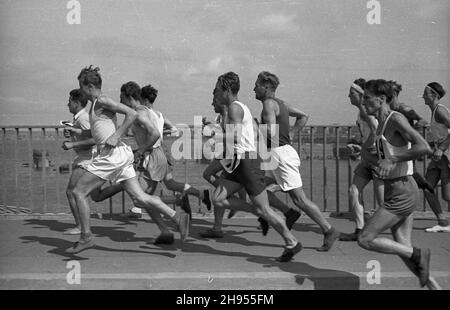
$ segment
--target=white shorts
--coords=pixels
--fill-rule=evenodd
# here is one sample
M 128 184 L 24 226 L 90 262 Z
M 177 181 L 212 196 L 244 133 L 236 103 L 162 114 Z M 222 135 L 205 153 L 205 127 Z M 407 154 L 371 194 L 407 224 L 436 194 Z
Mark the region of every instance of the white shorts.
M 290 145 L 286 145 L 270 149 L 270 158 L 265 161 L 266 169 L 266 176 L 274 179 L 283 191 L 288 191 L 296 188 L 300 188 L 303 186 L 301 177 L 299 169 L 301 162 L 298 154 L 296 150 Z M 266 168 L 270 166 L 270 170 Z M 266 164 L 270 161 L 270 164 Z
M 84 169 L 105 180 L 117 183 L 130 179 L 137 176 L 133 167 L 134 157 L 131 147 L 121 142 L 117 146 L 113 148 L 106 147 L 98 148 L 100 151 L 95 154 L 91 162 L 85 165 Z

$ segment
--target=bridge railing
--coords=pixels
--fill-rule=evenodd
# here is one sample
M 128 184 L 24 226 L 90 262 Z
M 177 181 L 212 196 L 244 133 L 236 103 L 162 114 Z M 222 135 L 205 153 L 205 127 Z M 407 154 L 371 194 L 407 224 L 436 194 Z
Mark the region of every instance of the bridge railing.
M 61 147 L 62 143 L 67 140 L 63 135 L 62 126 L 0 126 L 1 130 L 0 205 L 0 213 L 68 213 L 70 210 L 65 191 L 72 172 L 73 151 L 64 151 Z M 320 206 L 321 210 L 340 213 L 349 211 L 348 189 L 351 183 L 354 168 L 359 162 L 351 159 L 346 144 L 359 135 L 355 126 L 306 126 L 301 133 L 295 133 L 292 143 L 300 155 L 303 186 L 307 195 Z M 202 173 L 209 161 L 205 159 L 199 160 L 181 160 L 174 162 L 173 171 L 175 179 L 202 188 L 210 187 L 202 178 Z M 123 213 L 132 207 L 131 200 L 122 193 L 101 203 L 90 203 L 94 213 Z M 364 192 L 365 210 L 376 208 L 372 185 L 368 184 Z M 421 173 L 425 173 L 428 160 L 424 158 L 416 163 L 416 169 Z M 293 205 L 286 194 L 278 192 L 277 195 L 288 204 Z M 420 210 L 425 211 L 427 206 L 422 193 Z M 171 194 L 162 186 L 157 192 L 158 195 Z M 174 139 L 164 139 L 169 148 Z M 206 212 L 203 206 L 199 206 L 198 212 Z M 425 129 L 422 134 L 428 134 Z

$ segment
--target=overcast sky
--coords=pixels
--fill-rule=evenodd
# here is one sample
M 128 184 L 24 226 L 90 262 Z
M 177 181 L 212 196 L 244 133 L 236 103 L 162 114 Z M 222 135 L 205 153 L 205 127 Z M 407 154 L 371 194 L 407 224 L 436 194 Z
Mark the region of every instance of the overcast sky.
M 449 91 L 450 0 L 399 0 L 381 1 L 381 25 L 369 25 L 366 20 L 366 0 L 333 1 L 329 0 L 268 0 L 264 1 L 148 0 L 81 0 L 81 25 L 69 25 L 66 20 L 67 10 L 65 0 L 0 0 L 0 125 L 52 125 L 63 119 L 71 119 L 66 105 L 69 90 L 78 87 L 77 76 L 82 67 L 92 64 L 100 67 L 104 83 L 103 91 L 118 101 L 120 85 L 132 79 L 142 86 L 150 83 L 160 90 L 156 105 L 172 122 L 192 124 L 195 115 L 215 117 L 211 106 L 212 90 L 219 75 L 228 71 L 237 72 L 241 79 L 240 100 L 250 107 L 255 116 L 259 115 L 261 104 L 254 99 L 253 87 L 257 74 L 264 69 L 279 75 L 281 83 L 277 95 L 310 115 L 310 124 L 354 124 L 356 109 L 350 105 L 347 96 L 350 83 L 358 77 L 394 79 L 403 84 L 402 101 L 413 106 L 428 119 L 431 114 L 419 97 L 427 83 L 438 80 Z M 442 101 L 448 104 L 448 96 Z

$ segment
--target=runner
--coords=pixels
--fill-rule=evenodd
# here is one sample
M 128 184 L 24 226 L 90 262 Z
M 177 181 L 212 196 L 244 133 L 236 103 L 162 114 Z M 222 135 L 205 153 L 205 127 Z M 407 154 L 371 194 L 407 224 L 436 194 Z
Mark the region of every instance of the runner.
M 388 81 L 391 91 L 392 99 L 389 103 L 391 110 L 399 112 L 403 114 L 407 119 L 411 126 L 417 130 L 419 130 L 429 126 L 429 123 L 418 114 L 412 107 L 400 102 L 398 98 L 399 95 L 402 90 L 402 85 L 395 81 Z M 413 176 L 419 188 L 425 191 L 429 191 L 430 193 L 434 193 L 434 188 L 417 170 L 415 161 L 413 161 L 413 167 L 414 171 Z
M 376 117 L 379 123 L 375 136 L 373 134 L 368 141 L 373 138 L 376 144 L 377 155 L 371 154 L 367 149 L 363 149 L 363 157 L 374 165 L 378 165 L 378 173 L 384 184 L 384 204 L 379 208 L 365 225 L 358 237 L 358 244 L 363 248 L 375 252 L 398 255 L 412 272 L 419 278 L 421 286 L 434 287 L 435 281 L 430 276 L 430 250 L 413 247 L 411 241 L 411 236 L 413 220 L 413 213 L 417 206 L 419 199 L 417 184 L 412 177 L 413 171 L 412 160 L 431 152 L 430 148 L 422 136 L 410 126 L 406 118 L 399 112 L 392 111 L 387 103 L 391 100 L 390 87 L 386 80 L 372 80 L 365 83 L 364 106 L 368 114 Z M 391 229 L 394 240 L 379 236 L 387 229 Z
M 303 190 L 303 185 L 299 169 L 301 163 L 297 151 L 292 147 L 289 132 L 289 116 L 297 118 L 293 129 L 299 132 L 306 124 L 308 117 L 305 113 L 276 97 L 275 93 L 279 83 L 279 79 L 275 74 L 265 71 L 258 74 L 254 89 L 256 99 L 262 102 L 263 108 L 261 114 L 261 123 L 266 124 L 267 132 L 261 131 L 266 141 L 268 150 L 270 155 L 265 162 L 264 166 L 267 166 L 267 172 L 276 182 L 284 192 L 288 193 L 294 203 L 299 209 L 303 211 L 315 222 L 320 226 L 324 235 L 323 245 L 317 251 L 329 251 L 336 240 L 339 236 L 340 232 L 333 228 L 324 217 L 318 206 L 307 198 Z M 269 196 L 274 194 L 269 193 Z
M 350 207 L 353 213 L 356 226 L 355 231 L 349 234 L 342 233 L 339 240 L 344 241 L 356 241 L 359 234 L 364 226 L 363 190 L 372 180 L 376 199 L 378 205 L 382 205 L 384 192 L 382 180 L 378 178 L 373 166 L 365 160 L 361 160 L 354 170 L 354 176 L 351 184 L 349 188 L 349 193 Z M 375 117 L 367 115 L 363 103 L 364 88 L 365 80 L 360 78 L 354 81 L 350 88 L 348 96 L 352 105 L 358 108 L 358 116 L 356 122 L 361 135 L 362 146 L 366 147 L 365 143 L 368 139 L 371 133 L 376 131 L 378 123 Z M 361 152 L 361 147 L 350 146 L 353 156 Z M 367 146 L 371 152 L 375 151 L 374 144 Z
M 440 103 L 440 99 L 444 97 L 446 93 L 442 86 L 438 83 L 434 82 L 426 86 L 422 97 L 425 103 L 430 109 L 432 113 L 431 118 L 430 134 L 433 147 L 433 151 L 432 160 L 427 168 L 426 179 L 434 189 L 440 180 L 442 189 L 442 198 L 449 203 L 450 199 L 450 164 L 449 160 L 450 140 L 450 113 L 447 107 Z M 426 229 L 427 232 L 450 232 L 449 222 L 443 213 L 438 197 L 437 193 L 432 193 L 424 190 L 426 199 L 438 220 L 438 225 Z
M 238 75 L 233 72 L 229 72 L 219 76 L 213 92 L 213 105 L 217 107 L 224 119 L 225 128 L 225 158 L 221 160 L 221 164 L 228 173 L 225 178 L 219 180 L 218 185 L 213 195 L 214 213 L 215 220 L 213 228 L 201 233 L 200 236 L 207 238 L 219 238 L 223 236 L 222 223 L 225 209 L 234 209 L 255 214 L 265 219 L 282 237 L 285 243 L 285 249 L 283 253 L 277 260 L 283 262 L 290 261 L 294 255 L 301 251 L 302 246 L 291 233 L 282 219 L 270 208 L 264 181 L 264 173 L 260 168 L 261 161 L 256 151 L 253 121 L 250 111 L 245 105 L 238 101 L 238 95 L 240 84 Z M 231 196 L 244 187 L 253 205 L 249 204 L 244 200 Z
M 76 156 L 72 164 L 72 171 L 66 191 L 66 193 L 71 211 L 74 217 L 76 227 L 66 230 L 63 234 L 70 235 L 76 235 L 81 234 L 81 229 L 80 216 L 77 208 L 75 199 L 72 194 L 72 190 L 80 177 L 85 172 L 82 168 L 86 163 L 92 159 L 92 146 L 96 144 L 91 137 L 90 130 L 89 115 L 85 109 L 88 102 L 87 98 L 80 89 L 75 89 L 70 92 L 68 105 L 70 113 L 74 114 L 72 125 L 74 126 L 64 126 L 64 134 L 66 138 L 71 138 L 71 141 L 65 141 L 61 147 L 65 150 L 74 149 Z
M 101 88 L 102 84 L 102 79 L 99 73 L 99 69 L 91 66 L 82 70 L 78 77 L 80 88 L 92 103 L 90 115 L 91 132 L 97 146 L 97 152 L 92 161 L 83 167 L 86 171 L 79 179 L 72 191 L 80 215 L 81 231 L 80 240 L 67 250 L 68 253 L 76 253 L 95 246 L 90 228 L 90 210 L 87 198 L 91 191 L 101 186 L 108 181 L 113 181 L 121 184 L 132 199 L 133 203 L 148 210 L 155 210 L 164 214 L 177 224 L 183 242 L 186 238 L 189 231 L 190 217 L 186 211 L 180 212 L 175 211 L 161 201 L 159 197 L 149 195 L 144 192 L 140 186 L 133 165 L 133 154 L 130 147 L 122 142 L 121 138 L 136 119 L 151 132 L 151 123 L 134 110 L 122 104 L 117 103 L 102 94 Z M 125 119 L 120 127 L 116 128 L 116 112 L 125 115 Z

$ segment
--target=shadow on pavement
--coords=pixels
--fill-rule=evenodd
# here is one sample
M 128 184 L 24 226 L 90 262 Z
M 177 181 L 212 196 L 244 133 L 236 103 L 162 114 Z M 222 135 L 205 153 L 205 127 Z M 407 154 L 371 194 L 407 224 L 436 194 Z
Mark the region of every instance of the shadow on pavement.
M 245 258 L 250 262 L 260 264 L 267 268 L 278 268 L 282 271 L 292 273 L 296 283 L 301 286 L 307 278 L 312 281 L 316 290 L 334 290 L 338 287 L 343 290 L 360 290 L 360 278 L 352 273 L 331 269 L 323 269 L 315 267 L 305 263 L 293 261 L 286 263 L 281 263 L 276 261 L 275 258 L 265 256 L 253 255 L 248 253 L 217 250 L 205 244 L 191 243 L 187 242 L 182 246 L 182 251 L 186 253 L 203 253 L 209 255 L 218 255 L 232 257 L 240 257 Z M 301 259 L 301 254 L 298 254 L 297 259 Z M 140 248 L 153 249 L 150 247 L 142 247 Z

